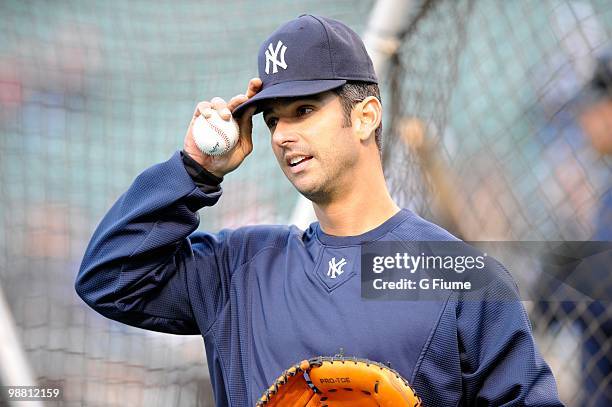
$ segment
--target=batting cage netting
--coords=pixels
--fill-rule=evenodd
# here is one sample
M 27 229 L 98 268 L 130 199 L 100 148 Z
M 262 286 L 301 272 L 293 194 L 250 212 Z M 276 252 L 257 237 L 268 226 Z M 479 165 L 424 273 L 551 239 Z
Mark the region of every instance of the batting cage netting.
M 612 7 L 606 1 L 514 1 L 510 2 L 468 1 L 425 1 L 415 10 L 396 54 L 387 87 L 385 106 L 390 113 L 385 150 L 385 169 L 395 200 L 440 223 L 468 241 L 568 241 L 564 262 L 576 255 L 577 240 L 612 240 L 611 149 L 587 134 L 585 120 L 591 116 L 612 143 L 612 110 L 605 111 L 600 105 L 612 102 Z M 612 311 L 608 296 L 602 301 L 569 301 L 542 281 L 552 260 L 544 258 L 538 267 L 516 264 L 514 276 L 527 293 L 525 299 L 540 348 L 555 373 L 562 398 L 569 406 L 612 406 Z M 580 282 L 608 293 L 612 292 L 612 275 L 609 268 L 598 280 Z
M 169 158 L 181 145 L 196 102 L 218 96 L 226 98 L 245 91 L 247 81 L 257 73 L 256 56 L 260 43 L 282 23 L 305 12 L 337 18 L 364 35 L 375 0 L 226 1 L 128 1 L 4 1 L 0 3 L 0 286 L 11 317 L 0 322 L 0 335 L 13 328 L 37 384 L 61 382 L 64 406 L 213 406 L 202 337 L 157 334 L 110 321 L 89 309 L 74 292 L 74 279 L 90 236 L 105 212 L 143 169 Z M 594 80 L 612 46 L 612 8 L 609 1 L 559 1 L 414 0 L 405 29 L 389 52 L 389 73 L 380 81 L 384 110 L 384 164 L 389 186 L 397 202 L 442 225 L 466 240 L 515 241 L 585 241 L 610 236 L 610 154 L 585 133 L 585 121 L 612 91 Z M 535 273 L 526 270 L 515 277 L 533 295 L 526 301 L 538 345 L 554 372 L 563 401 L 571 406 L 611 406 L 611 308 L 608 301 L 538 301 L 551 299 Z M 253 154 L 223 182 L 224 193 L 219 204 L 202 214 L 200 228 L 211 231 L 258 223 L 288 223 L 299 196 L 278 168 L 270 147 L 269 130 L 256 118 Z M 4 366 L 2 380 L 10 385 L 11 375 L 24 367 Z M 610 288 L 612 274 L 594 283 Z

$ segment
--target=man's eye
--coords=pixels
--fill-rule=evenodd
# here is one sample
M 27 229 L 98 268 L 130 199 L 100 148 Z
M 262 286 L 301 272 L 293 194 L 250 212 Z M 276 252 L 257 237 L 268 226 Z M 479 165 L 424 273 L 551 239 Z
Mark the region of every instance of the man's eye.
M 272 127 L 276 126 L 278 119 L 274 118 L 268 118 L 266 121 L 268 128 L 272 128 Z
M 303 106 L 297 109 L 297 114 L 298 116 L 302 116 L 310 113 L 313 111 L 313 107 Z

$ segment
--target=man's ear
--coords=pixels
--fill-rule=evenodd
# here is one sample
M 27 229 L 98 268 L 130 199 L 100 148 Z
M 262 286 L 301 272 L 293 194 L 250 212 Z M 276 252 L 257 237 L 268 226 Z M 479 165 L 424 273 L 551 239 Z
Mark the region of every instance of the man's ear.
M 353 118 L 352 122 L 359 137 L 363 142 L 373 135 L 376 129 L 380 125 L 382 118 L 382 106 L 377 97 L 369 96 L 360 102 L 354 107 L 352 112 Z

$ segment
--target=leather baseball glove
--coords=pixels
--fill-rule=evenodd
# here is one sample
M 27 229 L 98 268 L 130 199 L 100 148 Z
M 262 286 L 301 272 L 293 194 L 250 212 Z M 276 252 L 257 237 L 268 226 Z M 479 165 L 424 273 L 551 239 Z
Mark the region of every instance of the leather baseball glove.
M 396 371 L 382 364 L 365 359 L 338 356 L 332 357 L 319 357 L 299 362 L 285 371 L 264 394 L 257 403 L 257 407 L 280 407 L 349 406 L 356 407 L 379 406 L 398 406 L 421 407 L 421 400 L 406 380 Z

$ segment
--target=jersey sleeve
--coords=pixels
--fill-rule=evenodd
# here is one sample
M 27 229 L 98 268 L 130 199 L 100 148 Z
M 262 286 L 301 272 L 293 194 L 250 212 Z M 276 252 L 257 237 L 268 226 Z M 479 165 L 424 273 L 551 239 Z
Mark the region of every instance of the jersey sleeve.
M 78 295 L 91 307 L 104 316 L 123 323 L 151 330 L 177 334 L 200 334 L 211 326 L 226 297 L 222 292 L 228 288 L 230 269 L 226 247 L 231 231 L 214 234 L 195 232 L 199 223 L 198 209 L 214 205 L 222 194 L 220 189 L 208 192 L 198 188 L 186 170 L 177 151 L 168 161 L 151 167 L 138 176 L 130 187 L 115 203 L 97 227 L 86 250 L 75 284 Z M 198 303 L 194 304 L 190 298 L 189 285 L 200 287 L 208 295 L 198 297 Z M 194 313 L 194 306 L 198 311 L 197 319 Z
M 483 290 L 477 296 L 458 302 L 457 313 L 457 322 L 463 389 L 463 405 L 493 406 L 506 405 L 537 406 L 563 406 L 558 397 L 555 379 L 549 367 L 543 359 L 535 344 L 527 314 L 520 300 L 516 284 L 505 269 L 500 264 L 495 273 L 496 278 Z

